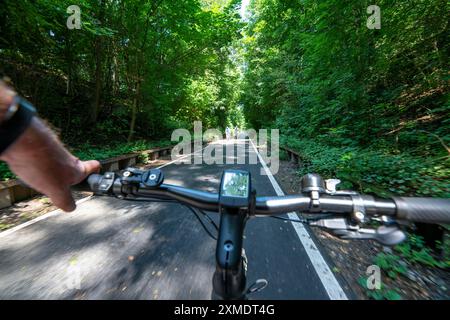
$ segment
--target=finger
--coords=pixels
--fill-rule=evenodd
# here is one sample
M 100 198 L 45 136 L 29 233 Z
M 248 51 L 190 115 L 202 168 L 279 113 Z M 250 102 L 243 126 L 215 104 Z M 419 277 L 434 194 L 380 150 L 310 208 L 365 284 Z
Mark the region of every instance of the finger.
M 101 168 L 101 164 L 97 161 L 96 160 L 86 161 L 80 161 L 79 159 L 75 158 L 74 158 L 76 162 L 76 176 L 70 183 L 70 185 L 75 185 L 80 183 L 84 180 L 91 174 L 95 173 L 99 173 Z
M 84 168 L 84 172 L 85 176 L 86 177 L 91 174 L 98 173 L 100 172 L 101 166 L 100 162 L 95 160 L 89 160 L 91 161 L 86 161 L 82 162 Z
M 75 210 L 76 209 L 76 205 L 71 192 L 69 189 L 64 189 L 57 193 L 58 194 L 53 194 L 49 195 L 50 198 L 55 206 L 61 209 L 66 212 L 71 212 Z

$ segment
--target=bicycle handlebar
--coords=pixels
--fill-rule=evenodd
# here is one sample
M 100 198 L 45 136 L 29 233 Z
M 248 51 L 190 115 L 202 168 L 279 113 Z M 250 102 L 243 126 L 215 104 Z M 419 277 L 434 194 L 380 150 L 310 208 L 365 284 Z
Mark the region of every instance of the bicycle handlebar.
M 222 207 L 219 194 L 201 191 L 163 183 L 164 179 L 163 173 L 157 169 L 145 171 L 130 168 L 119 176 L 111 172 L 101 175 L 90 175 L 86 181 L 84 189 L 89 189 L 95 193 L 133 199 L 145 198 L 175 200 L 186 205 L 207 211 L 221 212 L 220 223 L 218 227 L 213 223 L 218 232 L 217 238 L 211 235 L 196 212 L 191 208 L 205 229 L 216 241 L 216 267 L 213 279 L 213 293 L 221 299 L 241 299 L 250 291 L 246 291 L 246 260 L 243 256 L 243 244 L 245 224 L 249 216 L 265 216 L 282 214 L 297 211 L 305 213 L 334 213 L 315 217 L 314 219 L 301 217 L 299 221 L 287 219 L 291 221 L 305 223 L 328 230 L 332 234 L 342 239 L 353 240 L 374 240 L 386 246 L 393 246 L 405 240 L 406 236 L 394 219 L 406 220 L 414 222 L 441 223 L 450 223 L 450 199 L 404 198 L 382 199 L 367 195 L 361 195 L 355 192 L 335 191 L 333 187 L 327 188 L 319 175 L 306 175 L 302 180 L 302 193 L 298 195 L 290 195 L 274 197 L 257 197 L 252 193 L 245 208 Z M 361 227 L 371 220 L 377 220 L 382 224 L 377 229 Z M 210 217 L 204 212 L 204 217 Z
M 427 198 L 413 197 L 409 198 L 403 197 L 393 197 L 396 207 L 396 218 L 402 220 L 427 223 L 450 223 L 450 199 L 432 198 Z
M 435 223 L 450 223 L 450 199 L 430 198 L 417 198 L 395 197 L 391 199 L 383 199 L 361 194 L 358 205 L 352 195 L 326 194 L 320 195 L 319 206 L 314 207 L 310 195 L 300 194 L 271 197 L 256 197 L 255 206 L 253 214 L 257 216 L 277 215 L 295 211 L 299 211 L 307 213 L 330 213 L 347 214 L 354 213 L 358 207 L 362 207 L 366 214 L 370 216 L 389 216 L 396 219 L 414 222 Z M 134 187 L 123 188 L 119 178 L 117 178 L 112 189 L 112 193 L 117 196 L 152 197 L 175 200 L 206 211 L 219 211 L 219 195 L 214 193 L 206 192 L 168 184 L 163 184 L 156 188 L 148 188 L 142 185 L 138 188 Z M 93 174 L 86 179 L 90 190 L 98 194 L 103 175 Z

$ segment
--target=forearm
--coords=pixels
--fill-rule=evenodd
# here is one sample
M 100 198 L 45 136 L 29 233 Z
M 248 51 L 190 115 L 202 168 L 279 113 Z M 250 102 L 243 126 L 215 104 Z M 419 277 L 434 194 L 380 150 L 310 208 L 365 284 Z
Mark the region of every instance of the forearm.
M 21 171 L 22 169 L 35 170 L 47 175 L 48 182 L 53 186 L 56 181 L 49 180 L 57 180 L 62 175 L 56 175 L 52 174 L 56 168 L 60 169 L 72 169 L 65 172 L 65 181 L 71 184 L 77 183 L 78 177 L 73 174 L 77 170 L 73 170 L 78 164 L 79 160 L 69 153 L 64 147 L 57 137 L 39 118 L 35 117 L 32 121 L 28 129 L 0 156 L 0 160 L 6 161 L 13 171 Z M 21 160 L 26 159 L 28 160 L 25 162 Z M 72 174 L 70 177 L 67 173 Z M 41 158 L 45 155 L 45 159 Z
M 60 157 L 60 150 L 54 146 L 61 145 L 54 133 L 37 117 L 34 117 L 31 122 L 30 126 L 26 130 L 0 157 L 3 160 L 9 162 L 14 162 L 22 153 L 26 153 L 28 156 L 33 157 L 37 154 L 42 156 L 42 152 L 53 152 L 57 151 L 57 157 Z
M 29 126 L 0 156 L 0 160 L 7 162 L 12 169 L 19 169 L 18 165 L 25 165 L 20 159 L 28 159 L 30 165 L 36 166 L 35 161 L 39 164 L 37 167 L 40 169 L 51 170 L 51 168 L 45 168 L 45 163 L 49 163 L 67 165 L 73 165 L 78 160 L 68 152 L 63 146 L 57 137 L 38 117 L 34 117 Z M 5 118 L 16 94 L 11 88 L 5 86 L 0 83 L 0 126 Z M 40 164 L 42 155 L 46 155 L 46 158 L 52 158 L 51 161 L 44 161 L 44 165 Z

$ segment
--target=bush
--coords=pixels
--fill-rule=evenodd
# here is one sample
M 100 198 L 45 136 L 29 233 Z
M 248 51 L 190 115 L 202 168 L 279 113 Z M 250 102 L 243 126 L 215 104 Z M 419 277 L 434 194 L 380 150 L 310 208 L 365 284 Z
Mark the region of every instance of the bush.
M 154 148 L 160 147 L 164 147 L 169 146 L 175 143 L 167 140 L 155 141 L 142 141 L 144 140 L 131 143 L 127 143 L 119 144 L 115 146 L 103 147 L 98 147 L 90 145 L 83 145 L 77 148 L 73 149 L 73 153 L 82 160 L 87 160 L 91 159 L 102 160 L 122 155 Z
M 11 172 L 6 164 L 7 163 L 0 162 L 0 181 L 6 181 L 10 179 L 14 179 L 15 177 L 15 175 Z
M 433 254 L 431 249 L 426 247 L 425 244 L 424 239 L 420 236 L 412 234 L 408 234 L 408 240 L 396 246 L 395 249 L 403 258 L 412 263 L 418 263 L 429 267 L 448 268 L 450 267 L 449 261 L 440 261 L 435 258 Z
M 450 197 L 450 188 L 448 183 L 450 176 L 449 159 L 429 158 L 414 156 L 406 153 L 398 154 L 392 154 L 378 150 L 365 149 L 353 146 L 343 147 L 332 147 L 310 140 L 303 140 L 287 137 L 281 137 L 281 144 L 300 152 L 304 165 L 300 170 L 300 174 L 312 173 L 312 172 L 320 174 L 327 178 L 337 178 L 342 180 L 341 188 L 357 190 L 366 193 L 371 193 L 384 197 L 395 195 L 407 196 Z

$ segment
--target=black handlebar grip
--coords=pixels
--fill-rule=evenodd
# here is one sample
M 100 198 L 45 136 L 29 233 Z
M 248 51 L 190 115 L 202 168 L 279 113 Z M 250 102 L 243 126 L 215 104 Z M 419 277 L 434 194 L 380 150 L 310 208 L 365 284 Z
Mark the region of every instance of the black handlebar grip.
M 450 199 L 436 198 L 420 198 L 394 197 L 393 199 L 397 208 L 397 219 L 406 220 L 414 222 L 433 223 L 442 223 L 446 224 L 450 223 Z
M 96 174 L 91 174 L 84 180 L 80 183 L 71 187 L 72 191 L 77 191 L 96 192 L 98 189 L 98 187 L 103 176 L 104 175 Z

